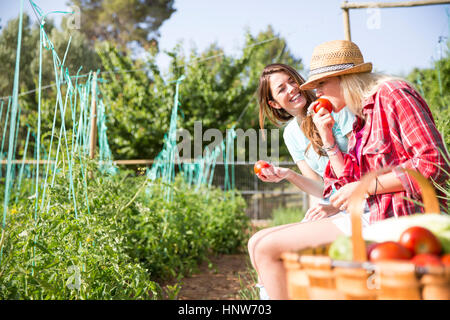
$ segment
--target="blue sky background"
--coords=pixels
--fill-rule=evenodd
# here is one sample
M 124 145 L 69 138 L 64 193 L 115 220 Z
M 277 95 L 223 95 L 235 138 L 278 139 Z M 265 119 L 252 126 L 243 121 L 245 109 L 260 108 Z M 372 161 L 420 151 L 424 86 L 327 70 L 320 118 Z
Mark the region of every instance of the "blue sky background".
M 167 67 L 168 57 L 162 51 L 172 49 L 178 41 L 182 41 L 187 54 L 190 48 L 195 47 L 200 51 L 215 42 L 230 55 L 239 55 L 244 44 L 244 34 L 247 29 L 254 35 L 263 30 L 270 24 L 278 34 L 286 39 L 291 52 L 302 59 L 307 69 L 313 48 L 324 41 L 344 39 L 343 20 L 341 6 L 342 0 L 325 0 L 319 1 L 297 0 L 175 0 L 176 12 L 160 28 L 160 46 L 162 52 L 157 60 L 163 69 Z M 433 5 L 409 8 L 380 9 L 378 12 L 365 9 L 350 10 L 350 18 L 352 39 L 362 50 L 365 60 L 373 63 L 376 71 L 403 76 L 410 72 L 414 67 L 426 68 L 432 66 L 432 61 L 437 59 L 442 55 L 449 32 L 449 23 L 450 5 Z M 1 26 L 5 25 L 6 21 L 18 15 L 20 0 L 0 0 L 0 10 Z M 34 0 L 44 12 L 69 9 L 65 0 Z M 24 5 L 27 12 L 32 13 L 29 1 L 25 0 Z M 439 43 L 440 37 L 445 37 L 443 43 Z M 57 21 L 59 15 L 52 15 Z M 307 77 L 306 70 L 301 73 Z

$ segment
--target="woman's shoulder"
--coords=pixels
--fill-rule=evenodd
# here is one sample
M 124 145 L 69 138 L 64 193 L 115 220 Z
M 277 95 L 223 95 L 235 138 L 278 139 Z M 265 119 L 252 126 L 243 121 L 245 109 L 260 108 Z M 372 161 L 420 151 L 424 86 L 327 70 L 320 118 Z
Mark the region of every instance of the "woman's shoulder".
M 379 86 L 378 90 L 377 90 L 380 95 L 389 95 L 398 90 L 409 90 L 416 91 L 414 87 L 410 83 L 405 80 L 401 79 L 392 79 L 384 82 Z
M 413 104 L 417 101 L 421 101 L 421 104 L 427 105 L 420 94 L 414 86 L 410 83 L 405 80 L 399 79 L 401 80 L 393 80 L 387 81 L 381 84 L 378 90 L 377 95 L 378 104 L 385 106 L 390 106 L 393 108 L 392 112 L 396 112 L 397 106 L 402 106 L 402 108 L 408 105 Z
M 293 135 L 291 134 L 297 135 L 299 131 L 302 134 L 301 130 L 296 118 L 292 118 L 284 127 L 284 135 Z
M 291 120 L 285 125 L 283 132 L 283 136 L 284 140 L 288 142 L 292 140 L 303 143 L 308 142 L 308 140 L 301 129 L 298 123 L 296 118 L 295 118 Z

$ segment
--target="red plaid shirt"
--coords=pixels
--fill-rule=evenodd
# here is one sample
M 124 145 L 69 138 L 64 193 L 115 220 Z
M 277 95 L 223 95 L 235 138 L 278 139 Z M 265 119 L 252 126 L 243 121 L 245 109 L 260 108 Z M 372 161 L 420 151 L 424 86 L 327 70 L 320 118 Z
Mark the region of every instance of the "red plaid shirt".
M 345 167 L 341 177 L 337 178 L 332 170 L 329 162 L 324 175 L 324 197 L 331 196 L 333 184 L 337 189 L 350 182 L 358 181 L 365 173 L 388 167 L 402 167 L 418 171 L 428 179 L 432 179 L 439 184 L 443 185 L 448 177 L 445 171 L 449 172 L 449 167 L 441 153 L 440 149 L 448 155 L 442 138 L 435 125 L 434 120 L 427 104 L 423 99 L 410 85 L 402 81 L 391 81 L 381 85 L 378 92 L 364 102 L 363 113 L 366 119 L 365 124 L 358 116 L 355 121 L 352 134 L 348 146 L 348 153 L 344 155 Z M 396 176 L 400 179 L 405 191 L 392 193 L 379 194 L 375 196 L 370 196 L 367 200 L 370 210 L 370 218 L 372 222 L 395 216 L 403 216 L 423 212 L 423 208 L 403 198 L 421 200 L 418 185 L 403 172 L 394 170 Z M 361 151 L 358 159 L 355 150 L 356 139 L 354 134 L 364 127 L 361 142 Z M 440 199 L 442 207 L 447 205 L 444 200 Z

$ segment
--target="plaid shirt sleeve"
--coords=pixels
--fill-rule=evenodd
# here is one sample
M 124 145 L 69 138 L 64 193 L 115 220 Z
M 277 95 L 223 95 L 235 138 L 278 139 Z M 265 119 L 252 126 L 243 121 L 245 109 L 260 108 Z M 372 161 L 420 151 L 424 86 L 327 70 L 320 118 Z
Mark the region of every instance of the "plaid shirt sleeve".
M 383 107 L 389 126 L 393 144 L 397 153 L 401 167 L 415 170 L 421 173 L 425 178 L 434 180 L 437 184 L 443 184 L 448 178 L 449 167 L 443 155 L 444 153 L 448 155 L 441 135 L 437 129 L 430 110 L 425 102 L 416 91 L 409 87 L 387 90 L 386 94 L 380 94 L 380 103 Z M 416 198 L 420 196 L 418 192 L 419 188 L 415 181 L 402 171 L 394 170 L 406 191 L 411 194 Z
M 332 195 L 333 191 L 339 189 L 346 184 L 352 182 L 359 180 L 360 176 L 360 171 L 358 166 L 355 162 L 355 159 L 349 154 L 345 153 L 343 154 L 344 160 L 344 167 L 342 175 L 338 178 L 333 171 L 331 166 L 331 162 L 329 161 L 326 168 L 324 172 L 324 189 L 323 196 L 326 198 Z

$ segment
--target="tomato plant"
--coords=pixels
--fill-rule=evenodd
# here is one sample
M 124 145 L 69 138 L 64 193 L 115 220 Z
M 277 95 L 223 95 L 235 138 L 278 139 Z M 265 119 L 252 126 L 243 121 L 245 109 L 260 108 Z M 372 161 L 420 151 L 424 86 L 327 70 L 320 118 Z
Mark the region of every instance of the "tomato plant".
M 333 110 L 331 102 L 327 99 L 323 98 L 318 98 L 320 99 L 315 100 L 320 103 L 318 104 L 314 107 L 314 111 L 317 112 L 322 108 L 325 108 L 330 114 Z
M 58 172 L 55 177 L 54 185 L 46 191 L 51 202 L 37 213 L 35 221 L 35 206 L 25 193 L 19 195 L 17 203 L 8 210 L 5 229 L 0 246 L 2 250 L 2 259 L 0 265 L 0 299 L 103 299 L 157 299 L 162 297 L 164 289 L 157 283 L 163 279 L 182 277 L 191 273 L 212 253 L 234 253 L 247 242 L 246 230 L 249 220 L 245 212 L 245 200 L 233 191 L 224 192 L 218 188 L 189 188 L 180 175 L 170 187 L 174 190 L 173 201 L 164 200 L 166 184 L 159 181 L 153 181 L 151 196 L 139 190 L 146 181 L 144 176 L 136 177 L 132 172 L 124 171 L 112 176 L 107 176 L 95 170 L 97 163 L 85 170 L 91 170 L 93 177 L 87 181 L 87 192 L 82 188 L 75 188 L 75 198 L 86 200 L 78 202 L 78 217 L 74 215 L 73 200 L 67 196 L 68 183 L 64 172 Z M 83 174 L 79 165 L 73 165 L 74 186 L 81 186 Z M 34 179 L 23 179 L 22 186 L 27 191 L 26 185 L 33 187 L 35 183 Z M 4 193 L 4 184 L 0 184 L 0 193 Z

